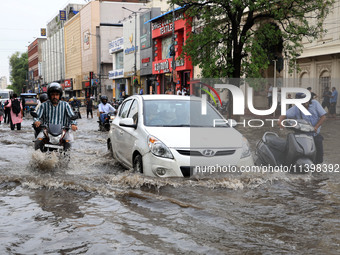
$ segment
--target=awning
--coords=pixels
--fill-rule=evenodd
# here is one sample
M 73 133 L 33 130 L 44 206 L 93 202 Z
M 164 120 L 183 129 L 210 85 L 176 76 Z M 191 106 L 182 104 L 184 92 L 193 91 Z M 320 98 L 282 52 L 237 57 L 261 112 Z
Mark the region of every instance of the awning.
M 149 20 L 144 23 L 145 24 L 146 24 L 153 21 L 158 19 L 168 14 L 174 12 L 172 11 L 176 12 L 176 11 L 184 8 L 185 6 L 184 4 L 184 6 L 176 8 L 177 9 L 171 10 L 169 11 L 160 15 Z

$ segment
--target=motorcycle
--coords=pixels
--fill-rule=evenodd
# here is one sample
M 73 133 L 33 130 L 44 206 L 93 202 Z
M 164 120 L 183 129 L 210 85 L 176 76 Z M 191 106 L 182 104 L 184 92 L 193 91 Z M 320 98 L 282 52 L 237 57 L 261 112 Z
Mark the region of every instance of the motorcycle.
M 72 106 L 73 113 L 74 111 L 75 116 L 77 116 L 77 118 L 81 119 L 81 116 L 79 106 L 74 106 L 73 108 Z
M 122 102 L 121 100 L 116 100 L 112 105 L 115 109 L 119 109 L 118 108 Z
M 114 112 L 110 112 L 106 114 L 100 114 L 103 115 L 103 116 L 104 121 L 103 122 L 100 115 L 98 122 L 99 124 L 99 130 L 102 131 L 109 131 L 110 129 L 111 122 L 113 121 L 115 117 L 115 113 Z
M 275 132 L 266 132 L 256 146 L 255 157 L 255 165 L 260 166 L 287 166 L 291 173 L 303 173 L 310 165 L 315 164 L 316 154 L 316 148 L 312 134 L 314 131 L 314 127 L 308 122 L 304 120 L 287 120 L 285 126 L 293 131 L 287 135 L 286 139 L 280 138 Z
M 39 149 L 43 152 L 56 151 L 60 153 L 66 152 L 66 151 L 70 149 L 71 146 L 69 142 L 65 138 L 66 133 L 67 133 L 70 128 L 59 124 L 55 125 L 55 124 L 50 123 L 46 125 L 40 125 L 40 129 L 43 133 L 44 134 L 42 140 L 38 138 L 35 142 L 35 150 Z M 31 115 L 35 118 L 38 116 L 36 112 L 31 112 Z M 73 120 L 78 119 L 76 118 L 78 117 L 74 116 L 69 119 Z

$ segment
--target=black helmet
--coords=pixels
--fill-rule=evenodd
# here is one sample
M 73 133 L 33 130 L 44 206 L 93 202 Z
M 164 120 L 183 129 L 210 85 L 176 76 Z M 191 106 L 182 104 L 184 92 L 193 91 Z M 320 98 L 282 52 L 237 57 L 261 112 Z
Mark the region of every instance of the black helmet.
M 58 92 L 60 95 L 60 99 L 62 95 L 62 88 L 60 84 L 56 82 L 54 82 L 49 85 L 47 90 L 48 98 L 51 99 L 51 93 L 54 92 Z
M 103 95 L 100 97 L 101 101 L 106 100 L 108 100 L 108 97 L 105 95 Z
M 40 102 L 42 103 L 48 100 L 48 95 L 46 93 L 42 93 L 44 94 L 41 94 L 39 98 L 40 98 Z

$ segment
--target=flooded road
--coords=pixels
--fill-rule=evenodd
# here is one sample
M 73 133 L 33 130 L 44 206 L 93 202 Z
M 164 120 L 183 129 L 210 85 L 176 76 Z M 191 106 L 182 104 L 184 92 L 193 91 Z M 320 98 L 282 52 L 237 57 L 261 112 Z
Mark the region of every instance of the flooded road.
M 33 150 L 33 132 L 31 127 L 32 119 L 24 119 L 22 131 L 11 131 L 7 125 L 0 125 L 0 254 L 271 254 L 275 253 L 298 254 L 340 254 L 340 173 L 319 173 L 303 175 L 297 175 L 281 173 L 251 173 L 215 179 L 164 179 L 147 177 L 125 170 L 112 159 L 106 148 L 106 133 L 99 132 L 96 119 L 83 119 L 78 120 L 79 130 L 75 134 L 71 161 L 68 166 L 59 165 L 56 159 L 52 157 L 46 162 L 45 156 Z M 322 131 L 325 150 L 325 164 L 339 164 L 340 119 L 325 122 Z M 247 137 L 253 149 L 265 130 L 240 127 L 236 128 Z M 272 130 L 283 136 L 287 131 Z

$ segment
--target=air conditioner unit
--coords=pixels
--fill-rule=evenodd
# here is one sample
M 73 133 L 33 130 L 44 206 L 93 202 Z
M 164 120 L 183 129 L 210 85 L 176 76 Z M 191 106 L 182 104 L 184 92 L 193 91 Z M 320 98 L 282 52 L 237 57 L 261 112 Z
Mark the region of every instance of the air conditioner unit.
M 107 90 L 112 90 L 112 85 L 107 85 Z

